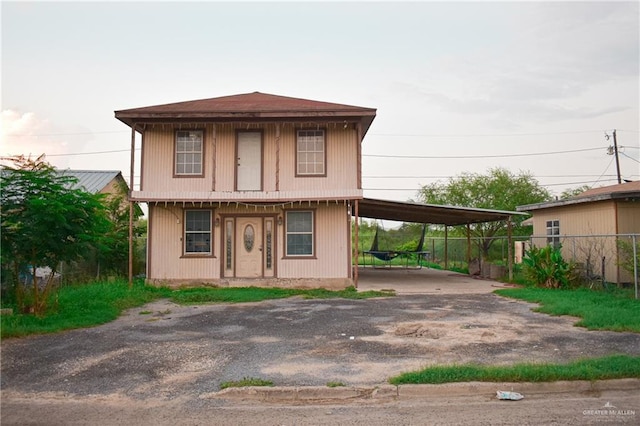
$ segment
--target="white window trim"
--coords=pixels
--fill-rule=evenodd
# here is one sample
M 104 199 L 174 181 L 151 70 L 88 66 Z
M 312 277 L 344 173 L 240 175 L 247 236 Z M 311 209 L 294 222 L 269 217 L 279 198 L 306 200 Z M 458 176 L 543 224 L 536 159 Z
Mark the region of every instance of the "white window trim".
M 552 219 L 545 222 L 546 227 L 547 241 L 547 245 L 552 245 L 556 247 L 560 245 L 560 219 Z M 551 226 L 548 224 L 551 223 Z

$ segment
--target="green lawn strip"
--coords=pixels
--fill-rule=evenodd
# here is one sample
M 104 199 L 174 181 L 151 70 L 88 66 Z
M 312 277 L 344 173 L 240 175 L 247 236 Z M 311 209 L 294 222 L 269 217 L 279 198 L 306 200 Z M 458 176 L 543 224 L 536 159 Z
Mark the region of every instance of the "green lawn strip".
M 39 317 L 29 314 L 2 315 L 0 319 L 0 337 L 17 337 L 33 334 L 52 333 L 64 330 L 94 326 L 112 321 L 118 317 L 123 310 L 142 305 L 156 299 L 170 296 L 170 290 L 136 283 L 130 289 L 126 281 L 100 282 L 83 285 L 62 287 L 52 298 L 49 303 L 49 309 L 46 315 Z
M 164 287 L 155 287 L 137 281 L 130 289 L 126 281 L 116 281 L 114 282 L 100 282 L 74 286 L 66 286 L 60 289 L 56 296 L 51 298 L 49 311 L 42 317 L 18 313 L 11 315 L 1 315 L 0 320 L 0 338 L 17 337 L 35 334 L 54 333 L 64 330 L 94 326 L 113 321 L 124 310 L 143 305 L 157 299 L 168 298 L 176 303 L 186 305 L 213 303 L 231 303 L 254 302 L 269 299 L 299 296 L 310 298 L 342 298 L 359 299 L 371 297 L 384 297 L 393 296 L 392 292 L 358 292 L 354 287 L 339 291 L 332 291 L 320 289 L 304 290 L 248 287 L 250 288 L 192 288 L 172 290 Z
M 232 387 L 236 387 L 259 386 L 265 386 L 270 387 L 275 385 L 272 381 L 257 378 L 246 377 L 241 380 L 235 381 L 230 381 L 224 382 L 220 384 L 220 390 Z
M 506 297 L 515 298 L 541 304 L 535 311 L 557 316 L 564 315 L 576 316 L 582 318 L 575 325 L 584 327 L 590 330 L 606 330 L 622 332 L 640 332 L 640 300 L 633 299 L 625 292 L 608 292 L 585 289 L 565 290 L 536 288 L 530 287 L 528 288 L 506 289 L 496 290 L 495 293 Z
M 511 366 L 484 366 L 473 364 L 439 366 L 429 367 L 419 371 L 405 373 L 388 380 L 393 385 L 409 384 L 440 384 L 444 383 L 477 381 L 482 382 L 547 382 L 565 380 L 597 380 L 627 378 L 640 378 L 640 356 L 613 355 L 605 357 L 577 360 L 567 364 L 529 363 L 516 364 Z

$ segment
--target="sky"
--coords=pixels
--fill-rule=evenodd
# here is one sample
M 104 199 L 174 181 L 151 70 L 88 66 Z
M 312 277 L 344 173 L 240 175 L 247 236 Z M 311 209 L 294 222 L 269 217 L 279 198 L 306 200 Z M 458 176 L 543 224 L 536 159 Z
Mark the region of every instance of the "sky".
M 421 185 L 445 181 L 463 173 L 486 174 L 491 168 L 502 167 L 514 173 L 530 173 L 553 194 L 585 185 L 595 187 L 617 184 L 615 157 L 607 152 L 616 130 L 621 178 L 640 180 L 640 1 L 584 2 L 488 1 L 458 2 L 13 2 L 1 1 L 1 156 L 46 154 L 46 160 L 58 168 L 120 170 L 129 181 L 130 129 L 113 117 L 116 110 L 255 92 L 376 108 L 378 113 L 363 143 L 363 184 L 365 197 L 404 201 L 416 198 Z

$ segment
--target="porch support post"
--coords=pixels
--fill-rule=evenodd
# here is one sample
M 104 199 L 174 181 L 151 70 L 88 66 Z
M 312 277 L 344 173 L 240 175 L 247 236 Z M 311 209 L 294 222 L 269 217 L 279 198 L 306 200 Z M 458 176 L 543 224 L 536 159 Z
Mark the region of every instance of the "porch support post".
M 134 206 L 134 202 L 132 199 L 132 194 L 134 187 L 135 157 L 135 134 L 137 123 L 133 123 L 131 127 L 131 141 L 130 164 L 129 194 L 129 232 L 128 275 L 128 282 L 130 289 L 133 284 L 133 228 Z
M 213 193 L 216 189 L 216 177 L 217 149 L 217 130 L 215 122 L 212 126 L 212 138 L 211 136 L 212 142 L 212 172 L 211 189 Z
M 355 257 L 355 265 L 353 271 L 353 275 L 354 285 L 356 289 L 358 286 L 358 280 L 359 274 L 358 267 L 359 249 L 358 251 L 359 245 L 359 200 L 355 200 L 354 212 L 355 214 L 355 228 L 354 233 L 355 245 L 354 243 L 352 258 L 351 262 L 353 265 L 353 260 Z
M 356 145 L 357 151 L 357 189 L 362 189 L 362 145 L 361 147 L 362 139 L 362 125 L 359 121 L 356 127 L 357 136 L 356 140 L 357 146 Z
M 444 269 L 448 271 L 448 227 L 446 224 L 444 229 L 445 233 L 444 250 Z
M 275 190 L 279 192 L 280 182 L 280 128 L 280 124 L 276 122 L 275 126 L 276 136 L 276 163 Z
M 508 249 L 507 251 L 508 261 L 508 277 L 510 282 L 513 281 L 513 244 L 512 227 L 513 229 L 512 222 L 512 218 L 510 215 L 507 220 Z

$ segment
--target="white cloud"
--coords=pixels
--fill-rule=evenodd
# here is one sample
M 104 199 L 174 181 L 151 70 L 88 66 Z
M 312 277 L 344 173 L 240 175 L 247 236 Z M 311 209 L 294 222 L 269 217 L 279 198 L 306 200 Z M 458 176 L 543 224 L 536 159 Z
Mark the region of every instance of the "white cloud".
M 35 157 L 45 154 L 45 160 L 58 168 L 67 168 L 69 164 L 68 158 L 62 155 L 81 151 L 85 143 L 73 136 L 74 130 L 61 128 L 52 124 L 50 120 L 38 117 L 35 113 L 12 110 L 3 110 L 1 116 L 1 132 L 2 148 L 1 155 L 4 157 L 20 155 Z

